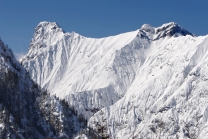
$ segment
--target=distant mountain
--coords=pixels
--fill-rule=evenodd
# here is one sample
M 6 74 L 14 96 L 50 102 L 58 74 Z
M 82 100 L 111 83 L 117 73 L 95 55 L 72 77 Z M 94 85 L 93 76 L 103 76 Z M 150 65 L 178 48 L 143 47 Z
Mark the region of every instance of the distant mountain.
M 56 22 L 40 22 L 36 28 L 28 52 L 20 62 L 29 73 L 33 81 L 49 92 L 51 96 L 55 95 L 64 100 L 80 115 L 89 120 L 88 125 L 99 133 L 104 138 L 119 138 L 123 139 L 132 138 L 165 138 L 206 138 L 208 133 L 207 122 L 207 111 L 208 107 L 207 94 L 207 83 L 208 75 L 207 71 L 208 41 L 208 36 L 196 36 L 183 28 L 174 22 L 168 23 L 156 28 L 149 25 L 145 24 L 138 30 L 114 36 L 97 39 L 84 37 L 74 32 L 66 33 Z

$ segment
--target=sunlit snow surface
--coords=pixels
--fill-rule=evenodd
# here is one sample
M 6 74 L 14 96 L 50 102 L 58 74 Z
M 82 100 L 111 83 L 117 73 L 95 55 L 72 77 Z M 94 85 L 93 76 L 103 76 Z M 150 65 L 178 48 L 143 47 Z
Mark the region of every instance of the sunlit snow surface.
M 51 92 L 51 94 L 55 94 L 59 97 L 67 99 L 73 105 L 88 112 L 86 114 L 88 118 L 92 111 L 111 105 L 121 98 L 125 93 L 135 77 L 135 70 L 141 65 L 144 60 L 143 48 L 139 51 L 140 47 L 131 49 L 135 46 L 131 43 L 139 44 L 140 43 L 146 46 L 147 40 L 133 41 L 136 37 L 139 31 L 135 31 L 110 37 L 100 39 L 88 38 L 82 36 L 76 33 L 64 33 L 61 28 L 60 29 L 56 23 L 43 22 L 38 25 L 30 46 L 28 54 L 23 58 L 22 63 L 29 72 L 34 80 L 43 87 Z M 52 29 L 55 25 L 56 29 Z
M 80 112 L 90 119 L 89 126 L 96 128 L 97 122 L 108 127 L 108 133 L 114 138 L 118 138 L 122 139 L 135 137 L 136 138 L 167 138 L 204 138 L 208 137 L 208 123 L 207 125 L 208 116 L 208 36 L 201 36 L 197 37 L 185 30 L 175 23 L 171 23 L 165 24 L 158 28 L 154 28 L 147 24 L 143 25 L 141 29 L 131 32 L 109 37 L 98 39 L 84 37 L 76 33 L 65 33 L 56 23 L 42 22 L 37 27 L 27 55 L 22 59 L 22 63 L 29 72 L 35 81 L 53 94 L 65 99 Z M 102 107 L 103 109 L 91 117 L 96 110 L 100 110 Z

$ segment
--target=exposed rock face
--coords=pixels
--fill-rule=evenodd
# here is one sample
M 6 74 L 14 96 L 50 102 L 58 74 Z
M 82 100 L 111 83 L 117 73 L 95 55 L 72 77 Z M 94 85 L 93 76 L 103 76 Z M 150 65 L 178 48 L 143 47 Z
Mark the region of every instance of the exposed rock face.
M 155 40 L 166 37 L 166 36 L 170 37 L 175 36 L 173 37 L 181 36 L 185 36 L 187 35 L 194 36 L 193 34 L 188 31 L 184 29 L 179 25 L 173 22 L 170 23 L 166 24 L 165 24 L 160 27 L 156 29 L 156 36 Z

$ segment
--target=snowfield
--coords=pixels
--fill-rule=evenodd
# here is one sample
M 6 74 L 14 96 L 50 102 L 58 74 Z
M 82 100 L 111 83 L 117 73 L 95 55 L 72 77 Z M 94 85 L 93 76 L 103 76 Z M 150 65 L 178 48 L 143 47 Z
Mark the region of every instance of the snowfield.
M 114 36 L 98 39 L 84 37 L 74 32 L 68 34 L 54 22 L 41 22 L 36 28 L 29 49 L 28 54 L 22 59 L 21 63 L 29 72 L 34 81 L 51 93 L 61 98 L 66 100 L 77 110 L 79 114 L 83 114 L 89 120 L 88 125 L 102 134 L 102 136 L 108 136 L 119 139 L 138 138 L 150 139 L 157 138 L 166 139 L 185 138 L 197 138 L 206 139 L 208 136 L 208 67 L 208 36 L 201 36 L 197 37 L 177 24 L 172 22 L 162 25 L 161 27 L 155 28 L 147 24 L 145 24 L 138 30 Z

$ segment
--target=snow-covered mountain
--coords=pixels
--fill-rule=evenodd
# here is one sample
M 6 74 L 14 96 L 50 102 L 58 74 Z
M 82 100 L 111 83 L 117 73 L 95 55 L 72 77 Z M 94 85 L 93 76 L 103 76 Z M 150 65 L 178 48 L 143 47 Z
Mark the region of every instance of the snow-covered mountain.
M 101 134 L 109 135 L 113 138 L 125 139 L 129 138 L 148 139 L 158 138 L 163 139 L 173 139 L 177 138 L 184 139 L 192 138 L 193 139 L 207 139 L 208 135 L 208 124 L 207 120 L 208 114 L 208 103 L 207 98 L 208 72 L 208 36 L 202 36 L 196 37 L 190 34 L 185 36 L 179 32 L 179 34 L 167 36 L 152 41 L 146 50 L 146 58 L 142 65 L 137 69 L 135 78 L 131 85 L 128 89 L 123 98 L 122 98 L 112 106 L 104 108 L 93 116 L 89 122 L 89 126 L 100 129 L 101 127 L 105 129 Z M 161 27 L 159 28 L 155 28 L 156 36 Z
M 168 23 L 156 28 L 149 25 L 145 24 L 138 30 L 114 36 L 97 39 L 84 37 L 74 32 L 70 33 L 64 32 L 62 28 L 53 22 L 41 22 L 36 28 L 27 55 L 22 59 L 21 63 L 30 74 L 33 80 L 39 84 L 42 88 L 46 89 L 50 92 L 51 96 L 55 95 L 65 100 L 78 111 L 78 114 L 82 114 L 89 120 L 88 125 L 98 131 L 103 137 L 118 138 L 203 138 L 208 137 L 207 117 L 208 101 L 206 100 L 208 87 L 207 89 L 208 69 L 207 70 L 208 43 L 208 36 L 201 36 L 197 37 L 174 22 Z
M 61 100 L 55 96 L 50 96 L 47 92 L 40 89 L 37 84 L 33 82 L 28 73 L 24 68 L 15 58 L 11 49 L 9 49 L 0 38 L 0 139 L 41 139 L 49 137 L 60 139 L 72 138 L 73 136 L 77 135 L 80 130 L 84 130 L 86 128 L 87 122 L 83 116 L 77 114 L 74 108 L 68 105 L 67 101 Z M 99 137 L 91 128 L 89 133 L 88 132 L 88 136 L 92 136 Z
M 22 64 L 29 72 L 34 81 L 38 83 L 42 87 L 48 90 L 52 94 L 56 94 L 58 97 L 67 99 L 72 105 L 77 107 L 78 111 L 83 111 L 86 117 L 88 118 L 98 110 L 102 108 L 113 104 L 123 96 L 134 79 L 136 70 L 144 61 L 144 54 L 137 47 L 138 51 L 133 51 L 125 48 L 130 42 L 137 43 L 142 43 L 145 47 L 149 44 L 148 40 L 142 40 L 139 42 L 137 40 L 133 41 L 138 36 L 138 31 L 135 31 L 119 35 L 100 39 L 88 38 L 82 36 L 74 32 L 70 33 L 66 33 L 55 23 L 45 22 L 41 22 L 36 28 L 30 45 L 28 54 L 22 59 Z

